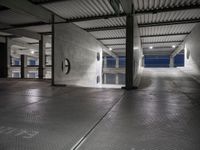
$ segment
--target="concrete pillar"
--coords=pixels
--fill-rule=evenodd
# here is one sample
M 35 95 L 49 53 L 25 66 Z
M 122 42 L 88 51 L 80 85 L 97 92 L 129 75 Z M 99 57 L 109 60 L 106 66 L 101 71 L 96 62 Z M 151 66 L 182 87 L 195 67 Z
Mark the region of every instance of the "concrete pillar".
M 145 67 L 145 56 L 143 54 L 142 61 L 142 66 Z
M 21 55 L 21 78 L 24 79 L 22 78 L 27 78 L 28 71 L 27 68 L 28 70 L 27 65 L 27 56 L 25 55 Z
M 126 83 L 125 87 L 128 91 L 129 90 L 133 88 L 133 83 L 134 69 L 133 58 L 134 60 L 133 52 L 133 48 L 134 32 L 134 18 L 133 14 L 129 14 L 128 16 L 127 14 L 126 21 Z
M 23 79 L 25 76 L 25 56 L 23 55 L 21 55 L 21 78 Z
M 174 57 L 172 56 L 170 56 L 170 62 L 169 67 L 172 68 L 174 67 Z
M 107 58 L 108 57 L 104 56 L 104 61 L 103 59 L 104 63 L 104 68 L 107 68 Z M 107 78 L 105 72 L 103 76 L 104 80 L 104 84 L 108 83 L 107 82 Z
M 7 50 L 8 52 L 7 47 L 7 39 L 6 37 L 6 42 L 4 43 L 0 43 L 0 78 L 7 78 L 8 76 L 8 57 Z
M 54 57 L 55 43 L 54 44 L 55 38 L 55 17 L 56 16 L 52 15 L 52 22 L 51 26 L 52 34 L 52 41 L 51 39 L 52 43 L 52 75 L 51 79 L 53 87 L 55 84 L 54 80 L 55 81 L 54 75 L 55 71 L 54 66 Z
M 45 52 L 45 45 L 43 35 L 41 35 L 41 40 L 39 42 L 39 62 L 38 75 L 39 79 L 43 79 L 44 77 L 44 69 L 45 65 L 44 67 L 45 63 L 45 54 L 44 56 Z
M 116 79 L 115 84 L 119 84 L 119 74 L 117 72 L 116 77 Z M 119 68 L 119 57 L 117 57 L 116 60 L 116 66 L 114 67 Z

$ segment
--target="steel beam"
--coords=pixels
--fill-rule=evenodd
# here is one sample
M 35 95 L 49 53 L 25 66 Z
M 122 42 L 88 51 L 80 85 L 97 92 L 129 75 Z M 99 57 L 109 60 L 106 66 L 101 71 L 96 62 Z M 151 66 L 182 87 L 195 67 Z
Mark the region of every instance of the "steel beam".
M 120 43 L 118 44 L 105 44 L 105 46 L 112 46 L 123 45 L 127 45 L 124 43 Z
M 83 29 L 86 30 L 88 32 L 102 31 L 111 30 L 125 29 L 127 27 L 124 25 L 120 26 L 115 26 L 103 27 L 95 28 Z
M 185 32 L 187 33 L 180 33 L 170 34 L 166 34 L 152 35 L 145 35 L 139 37 L 143 38 L 156 37 L 170 36 L 174 36 L 187 35 L 191 33 L 189 32 Z
M 107 38 L 97 38 L 97 40 L 108 40 L 121 39 L 126 39 L 126 37 L 109 37 Z
M 142 42 L 142 44 L 150 44 L 163 43 L 180 43 L 184 41 L 182 40 L 178 40 L 180 41 L 166 41 L 152 42 Z
M 139 24 L 137 25 L 141 28 L 147 27 L 162 26 L 173 25 L 184 24 L 199 23 L 200 22 L 200 18 L 198 19 L 187 19 L 183 20 L 171 21 L 159 22 L 151 23 Z

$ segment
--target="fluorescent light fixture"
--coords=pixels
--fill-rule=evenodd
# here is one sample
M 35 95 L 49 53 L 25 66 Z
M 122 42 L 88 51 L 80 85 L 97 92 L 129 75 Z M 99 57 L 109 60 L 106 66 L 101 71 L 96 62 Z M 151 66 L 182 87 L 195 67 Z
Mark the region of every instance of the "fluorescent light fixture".
M 175 48 L 177 46 L 173 45 L 172 44 L 172 48 Z
M 109 48 L 110 51 L 112 51 L 112 48 Z
M 153 46 L 148 47 L 151 49 L 153 49 Z

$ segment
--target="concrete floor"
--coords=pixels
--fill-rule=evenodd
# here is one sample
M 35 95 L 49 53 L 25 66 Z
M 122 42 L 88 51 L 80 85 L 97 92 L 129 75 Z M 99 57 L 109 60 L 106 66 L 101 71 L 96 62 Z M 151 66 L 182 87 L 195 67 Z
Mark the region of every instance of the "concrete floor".
M 51 87 L 48 82 L 9 80 L 0 80 L 0 150 L 71 150 L 75 149 L 82 150 L 200 150 L 200 85 L 191 78 L 176 69 L 165 69 L 145 69 L 141 86 L 138 90 L 130 91 L 125 91 L 117 89 L 102 89 L 58 87 Z

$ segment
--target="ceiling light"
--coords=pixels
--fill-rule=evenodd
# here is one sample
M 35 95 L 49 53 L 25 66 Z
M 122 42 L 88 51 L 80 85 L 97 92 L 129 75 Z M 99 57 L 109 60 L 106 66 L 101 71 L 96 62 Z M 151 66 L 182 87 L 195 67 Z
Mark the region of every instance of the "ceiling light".
M 109 48 L 110 51 L 112 51 L 112 48 Z
M 151 49 L 153 49 L 153 46 L 148 47 Z
M 172 44 L 172 48 L 175 48 L 177 46 L 173 45 Z
M 36 52 L 32 50 L 31 53 L 32 54 L 34 54 Z

